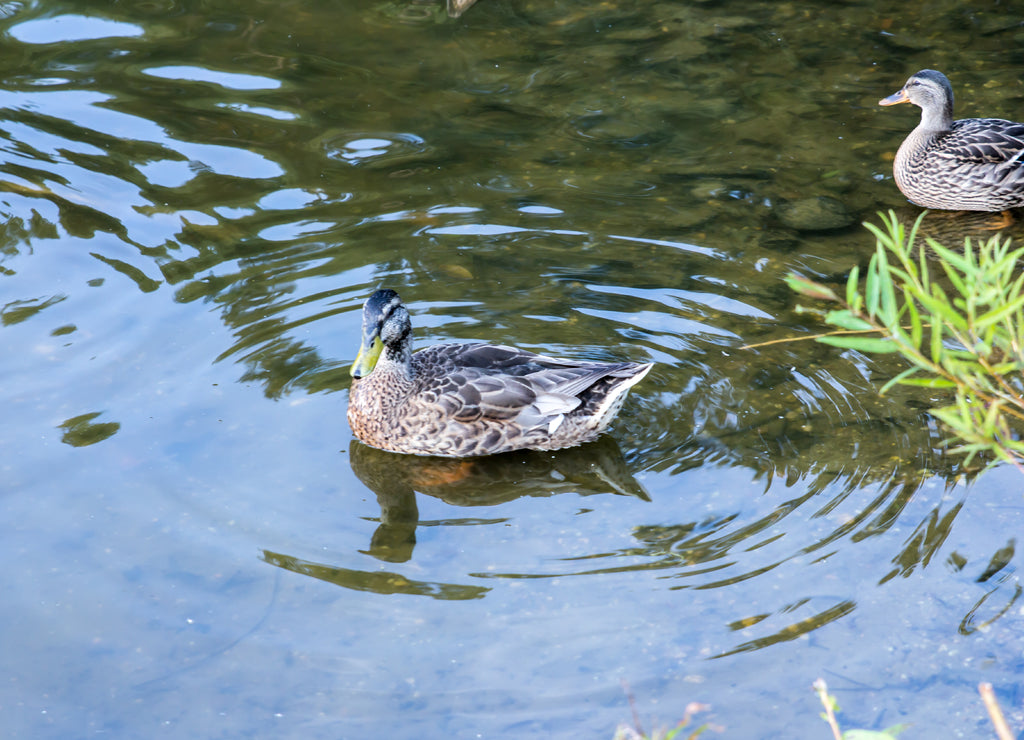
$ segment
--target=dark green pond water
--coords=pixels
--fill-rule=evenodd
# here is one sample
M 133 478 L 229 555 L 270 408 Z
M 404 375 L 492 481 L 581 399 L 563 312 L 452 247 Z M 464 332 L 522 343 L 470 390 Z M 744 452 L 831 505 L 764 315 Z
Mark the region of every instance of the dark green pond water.
M 1013 725 L 1024 728 L 1024 605 L 1015 540 L 1024 528 L 1024 480 L 1010 467 L 980 472 L 945 453 L 924 392 L 877 391 L 900 368 L 805 341 L 742 349 L 747 344 L 819 332 L 781 280 L 791 270 L 836 281 L 871 254 L 873 240 L 860 223 L 885 208 L 916 216 L 891 181 L 892 156 L 918 111 L 876 106 L 921 67 L 943 69 L 954 81 L 960 115 L 1024 118 L 1024 7 L 1019 3 L 598 2 L 482 0 L 455 20 L 436 2 L 63 2 L 0 3 L 4 77 L 0 93 L 0 472 L 0 546 L 5 597 L 0 605 L 0 722 L 10 738 L 609 738 L 631 716 L 626 687 L 647 727 L 672 725 L 695 700 L 727 738 L 828 738 L 811 682 L 823 676 L 840 701 L 844 728 L 914 723 L 906 738 L 991 736 L 976 684 L 991 681 Z M 412 311 L 418 343 L 481 338 L 574 357 L 656 361 L 606 438 L 577 450 L 457 462 L 389 456 L 354 443 L 345 420 L 349 366 L 358 347 L 361 301 L 379 285 L 398 289 Z M 929 215 L 926 228 L 959 240 L 971 224 Z

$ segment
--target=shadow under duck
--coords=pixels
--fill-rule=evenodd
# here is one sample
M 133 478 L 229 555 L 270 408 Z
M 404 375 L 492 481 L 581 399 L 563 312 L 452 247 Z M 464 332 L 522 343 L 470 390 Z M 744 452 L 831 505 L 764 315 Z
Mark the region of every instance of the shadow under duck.
M 607 428 L 622 405 L 627 391 L 650 371 L 652 363 L 608 363 L 548 357 L 507 346 L 476 343 L 434 345 L 413 353 L 411 317 L 395 290 L 377 290 L 363 305 L 361 348 L 351 370 L 353 378 L 347 416 L 355 436 L 367 445 L 400 453 L 454 457 L 469 457 L 524 449 L 555 450 L 591 441 Z
M 895 181 L 902 193 L 914 203 L 925 208 L 950 210 L 999 211 L 1024 205 L 1024 124 L 993 118 L 953 119 L 953 90 L 948 78 L 940 72 L 926 69 L 914 74 L 899 91 L 878 102 L 885 107 L 909 101 L 922 109 L 920 122 L 899 147 L 894 163 Z

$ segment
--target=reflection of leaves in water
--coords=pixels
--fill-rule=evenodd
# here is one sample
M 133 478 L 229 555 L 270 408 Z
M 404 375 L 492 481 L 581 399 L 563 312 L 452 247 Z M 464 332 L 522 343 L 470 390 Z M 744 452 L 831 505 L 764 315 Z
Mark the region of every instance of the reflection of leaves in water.
M 844 600 L 812 616 L 791 624 L 770 635 L 743 643 L 730 650 L 711 656 L 716 659 L 739 653 L 748 652 L 796 639 L 817 629 L 833 622 L 853 612 L 856 606 L 856 602 Z
M 993 615 L 979 622 L 977 618 L 977 613 L 989 598 L 1000 591 L 999 587 L 984 594 L 965 616 L 959 626 L 958 631 L 963 635 L 969 635 L 987 627 L 1003 616 L 1008 613 L 1021 596 L 1024 589 L 1021 584 L 1015 583 L 1012 595 L 1002 607 Z
M 294 384 L 307 382 L 305 376 L 320 366 L 321 362 L 317 353 L 300 342 L 289 340 L 282 337 L 272 341 L 247 356 L 249 369 L 240 377 L 243 382 L 256 382 L 263 386 L 265 395 L 269 398 L 280 399 Z
M 0 311 L 0 323 L 6 326 L 22 322 L 32 317 L 46 308 L 61 302 L 67 298 L 63 295 L 59 294 L 45 299 L 17 300 L 6 303 Z
M 84 447 L 100 442 L 116 434 L 120 428 L 120 423 L 116 422 L 91 423 L 93 419 L 97 418 L 101 412 L 93 412 L 70 418 L 58 426 L 65 430 L 62 436 L 62 442 L 75 447 Z
M 650 570 L 668 571 L 664 577 L 677 583 L 670 590 L 713 589 L 730 586 L 768 574 L 789 561 L 813 555 L 818 559 L 830 557 L 841 547 L 849 547 L 890 530 L 899 523 L 924 478 L 905 480 L 895 473 L 872 500 L 858 507 L 852 516 L 837 517 L 835 526 L 821 533 L 814 541 L 787 549 L 784 543 L 789 516 L 806 516 L 808 507 L 816 504 L 822 493 L 804 489 L 798 496 L 782 501 L 754 521 L 732 512 L 670 525 L 650 525 L 633 528 L 636 545 L 613 551 L 566 559 L 562 562 L 588 566 L 534 577 L 556 577 Z M 962 506 L 962 501 L 943 514 L 940 505 L 928 513 L 894 558 L 899 568 L 881 580 L 879 587 L 896 574 L 909 575 L 918 567 L 926 567 L 944 543 Z M 791 640 L 846 616 L 857 607 L 854 601 L 845 599 L 808 617 L 722 652 L 718 657 L 755 650 Z M 782 608 L 739 618 L 729 624 L 734 629 L 745 629 L 763 623 L 762 630 L 781 615 L 808 608 L 811 599 L 803 599 Z M 817 519 L 832 515 L 850 491 L 832 489 L 832 496 L 810 515 Z M 1012 553 L 1005 546 L 992 558 L 985 573 L 1001 572 Z M 755 552 L 777 554 L 753 561 L 746 553 Z M 486 575 L 499 578 L 520 577 L 512 573 Z M 792 528 L 801 532 L 804 526 L 798 521 Z
M 483 598 L 490 589 L 484 587 L 411 580 L 398 573 L 362 571 L 317 563 L 269 551 L 263 549 L 261 559 L 270 564 L 303 575 L 309 576 L 353 590 L 385 594 L 398 594 L 421 595 L 441 600 L 467 600 Z
M 978 577 L 977 582 L 985 582 L 1008 567 L 1014 556 L 1016 543 L 1015 538 L 1011 538 L 1006 546 L 996 551 L 990 560 L 988 565 L 982 574 Z
M 763 354 L 738 352 L 710 368 L 703 368 L 699 391 L 680 402 L 691 407 L 702 451 L 699 460 L 725 462 L 751 469 L 769 486 L 780 481 L 788 487 L 800 481 L 812 492 L 856 491 L 871 485 L 900 481 L 915 488 L 933 475 L 951 481 L 968 478 L 984 466 L 983 460 L 968 469 L 962 457 L 944 453 L 945 434 L 926 411 L 942 399 L 932 389 L 895 389 L 883 397 L 877 392 L 882 383 L 903 368 L 887 358 L 870 362 L 852 352 L 839 359 L 831 349 L 806 341 L 797 348 L 774 349 Z M 666 460 L 658 465 L 692 467 L 692 458 L 681 458 L 677 449 L 658 450 L 659 444 L 645 448 L 653 455 L 664 454 Z M 671 425 L 672 409 L 653 409 L 647 414 L 659 425 Z
M 953 521 L 963 506 L 962 500 L 944 515 L 940 515 L 939 506 L 931 511 L 924 521 L 919 524 L 903 549 L 894 559 L 897 566 L 880 580 L 881 585 L 897 575 L 908 577 L 918 566 L 926 567 L 945 541 L 952 528 Z
M 18 254 L 18 247 L 34 238 L 39 239 L 56 239 L 58 236 L 57 227 L 33 209 L 31 217 L 27 225 L 23 216 L 13 215 L 9 212 L 0 213 L 0 254 L 13 255 Z M 0 191 L 5 191 L 13 188 L 12 183 L 0 182 Z
M 93 251 L 90 255 L 111 267 L 118 272 L 124 275 L 134 282 L 139 288 L 141 292 L 153 292 L 159 288 L 160 282 L 149 277 L 141 270 L 121 260 L 109 258 L 94 252 Z
M 961 634 L 968 635 L 988 626 L 1009 612 L 1024 591 L 1011 564 L 1016 551 L 1016 538 L 1011 538 L 1004 547 L 999 548 L 991 557 L 983 572 L 976 579 L 976 583 L 986 583 L 994 579 L 997 585 L 983 595 L 962 620 L 959 629 Z M 1012 582 L 1014 591 L 1005 604 L 995 610 L 993 615 L 980 621 L 977 617 L 979 611 L 989 598 L 1007 587 Z

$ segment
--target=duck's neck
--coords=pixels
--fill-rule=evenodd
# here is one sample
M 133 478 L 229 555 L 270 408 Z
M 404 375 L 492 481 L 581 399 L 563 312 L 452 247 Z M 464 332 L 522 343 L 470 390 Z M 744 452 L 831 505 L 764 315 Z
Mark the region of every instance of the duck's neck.
M 948 131 L 953 126 L 953 110 L 952 101 L 946 100 L 941 102 L 935 101 L 935 104 L 922 108 L 921 120 L 914 132 L 926 135 L 934 135 Z
M 358 396 L 359 403 L 350 403 L 350 409 L 361 409 L 360 413 L 379 418 L 392 414 L 406 404 L 406 398 L 412 387 L 415 374 L 409 361 L 396 360 L 393 354 L 386 347 L 370 375 L 353 382 L 352 393 Z
M 410 341 L 404 341 L 395 345 L 386 345 L 383 350 L 382 360 L 389 366 L 389 372 L 394 373 L 402 373 L 411 379 L 413 372 L 411 362 L 412 350 Z
M 411 357 L 412 353 L 410 343 L 406 342 L 399 346 L 386 346 L 372 374 L 377 377 L 377 382 L 384 382 L 393 388 L 405 390 L 412 384 L 415 373 L 412 366 Z
M 952 103 L 947 101 L 944 103 L 922 108 L 921 121 L 911 132 L 902 143 L 897 152 L 894 170 L 896 182 L 904 193 L 914 184 L 908 180 L 914 168 L 912 164 L 914 160 L 930 147 L 935 140 L 949 131 L 953 124 Z

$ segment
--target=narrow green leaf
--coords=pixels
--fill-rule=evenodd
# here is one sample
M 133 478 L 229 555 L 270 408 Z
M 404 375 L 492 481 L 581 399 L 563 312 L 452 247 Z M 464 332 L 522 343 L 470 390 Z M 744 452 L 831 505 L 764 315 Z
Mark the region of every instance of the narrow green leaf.
M 960 273 L 944 260 L 940 260 L 939 264 L 942 268 L 958 293 L 962 295 L 968 295 L 971 291 L 965 280 L 965 276 Z M 970 272 L 965 275 L 971 277 Z
M 831 289 L 826 286 L 809 279 L 796 273 L 790 273 L 785 276 L 784 280 L 789 287 L 796 292 L 807 297 L 815 299 L 834 301 L 839 301 L 838 297 Z
M 931 249 L 940 257 L 940 261 L 954 268 L 962 273 L 970 273 L 974 266 L 973 261 L 944 246 L 931 237 L 927 237 L 926 242 Z M 965 249 L 964 254 L 970 254 L 971 252 L 968 240 L 965 245 Z
M 1021 295 L 1011 302 L 996 308 L 976 318 L 976 323 L 979 328 L 983 328 L 993 323 L 999 322 L 1008 316 L 1024 307 L 1024 295 Z
M 928 212 L 922 212 L 917 217 L 911 227 L 911 229 L 904 243 L 907 245 L 908 253 L 917 241 L 917 234 Z M 898 223 L 897 218 L 894 211 L 889 211 L 893 223 Z
M 908 290 L 904 287 L 904 304 L 910 324 L 910 340 L 913 346 L 917 348 L 921 348 L 923 337 L 923 326 L 916 302 L 911 298 Z
M 943 339 L 943 329 L 940 318 L 936 315 L 932 313 L 931 320 L 930 355 L 932 363 L 937 365 L 940 364 L 944 352 Z
M 880 246 L 879 245 L 877 254 L 879 255 L 878 268 L 878 280 L 880 295 L 880 302 L 882 313 L 883 323 L 892 323 L 897 315 L 895 291 L 888 263 Z
M 850 272 L 847 282 L 846 295 L 846 299 L 847 305 L 852 307 L 858 302 L 859 296 L 858 287 L 859 289 L 859 265 L 854 265 Z
M 877 241 L 882 242 L 888 238 L 884 232 L 879 227 L 872 223 L 868 222 L 863 222 L 864 227 L 870 231 Z M 884 223 L 887 223 L 884 214 L 878 213 Z
M 954 388 L 958 385 L 953 381 L 938 377 L 933 377 L 929 378 L 909 378 L 901 380 L 899 384 L 910 386 L 929 388 Z
M 918 268 L 919 279 L 918 283 L 922 292 L 930 294 L 931 277 L 927 257 L 927 249 L 921 248 L 918 252 Z
M 966 331 L 970 328 L 967 320 L 952 306 L 941 287 L 933 284 L 933 295 L 921 295 L 917 298 L 924 308 L 950 326 L 962 331 Z
M 996 375 L 1010 375 L 1016 373 L 1020 373 L 1024 368 L 1024 358 L 1017 358 L 993 364 L 991 368 L 992 373 Z
M 922 369 L 918 367 L 910 367 L 885 383 L 879 391 L 880 395 L 885 395 L 894 385 L 917 385 L 911 377 Z
M 817 337 L 818 342 L 846 349 L 851 349 L 870 354 L 876 354 L 895 353 L 898 348 L 891 340 L 857 336 L 830 336 Z
M 876 317 L 878 312 L 879 299 L 878 280 L 878 266 L 879 258 L 877 252 L 870 260 L 865 283 L 865 307 L 868 316 L 872 318 Z
M 844 309 L 829 311 L 825 318 L 826 323 L 844 329 L 854 331 L 869 331 L 875 328 L 867 321 L 855 315 L 849 310 Z

